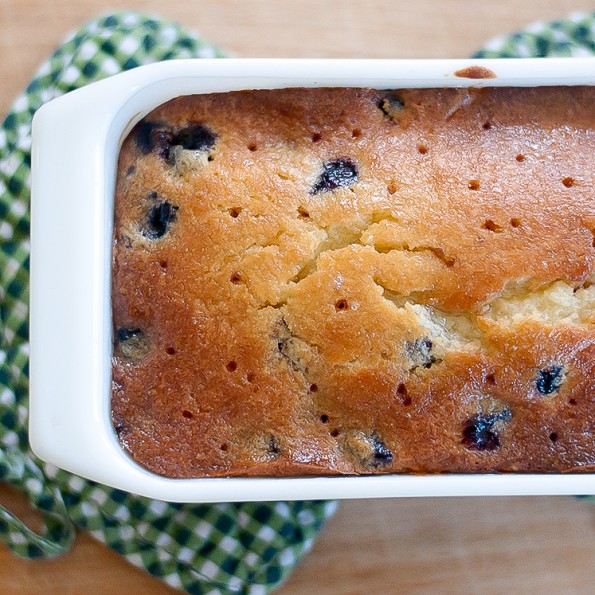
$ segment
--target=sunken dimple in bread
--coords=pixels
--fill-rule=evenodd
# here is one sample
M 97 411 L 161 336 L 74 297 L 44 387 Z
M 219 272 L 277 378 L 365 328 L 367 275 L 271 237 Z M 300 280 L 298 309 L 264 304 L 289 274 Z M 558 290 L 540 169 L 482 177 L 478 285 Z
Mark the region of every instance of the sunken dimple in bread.
M 304 89 L 240 92 L 176 98 L 152 112 L 130 133 L 121 150 L 116 191 L 112 291 L 114 333 L 112 419 L 121 444 L 140 465 L 168 477 L 517 471 L 557 472 L 594 470 L 595 450 L 595 88 L 502 88 L 477 90 L 432 90 Z

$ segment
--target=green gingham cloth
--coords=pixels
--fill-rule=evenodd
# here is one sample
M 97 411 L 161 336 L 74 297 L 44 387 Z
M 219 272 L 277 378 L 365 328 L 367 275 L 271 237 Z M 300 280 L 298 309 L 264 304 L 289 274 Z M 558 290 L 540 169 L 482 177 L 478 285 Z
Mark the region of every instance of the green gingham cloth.
M 508 36 L 497 37 L 487 42 L 484 47 L 473 55 L 474 58 L 519 58 L 542 57 L 595 57 L 595 13 L 574 12 L 562 20 L 551 22 L 538 22 L 531 25 L 522 31 Z
M 67 551 L 73 543 L 76 526 L 84 529 L 135 564 L 174 587 L 195 594 L 257 594 L 270 592 L 286 578 L 302 555 L 310 549 L 323 521 L 336 511 L 336 502 L 286 502 L 202 505 L 172 504 L 136 496 L 85 480 L 37 460 L 28 449 L 28 323 L 30 140 L 32 114 L 46 101 L 91 82 L 146 63 L 175 58 L 225 57 L 220 51 L 175 24 L 136 13 L 119 13 L 92 21 L 74 34 L 43 64 L 25 92 L 15 102 L 0 129 L 0 479 L 25 492 L 34 507 L 40 511 L 45 522 L 41 534 L 36 534 L 0 506 L 0 538 L 19 556 L 33 558 L 57 556 Z M 536 25 L 512 36 L 491 41 L 475 57 L 522 56 L 579 56 L 595 54 L 595 14 L 575 14 L 560 22 Z

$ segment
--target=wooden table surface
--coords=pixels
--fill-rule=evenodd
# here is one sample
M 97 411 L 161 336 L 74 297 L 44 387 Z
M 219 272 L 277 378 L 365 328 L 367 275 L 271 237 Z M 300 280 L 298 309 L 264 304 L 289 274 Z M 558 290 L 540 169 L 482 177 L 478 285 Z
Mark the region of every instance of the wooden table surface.
M 283 595 L 320 594 L 480 593 L 484 595 L 507 593 L 592 593 L 595 589 L 595 506 L 569 498 L 481 498 L 368 500 L 343 502 L 335 518 L 329 522 L 310 555 L 300 565 L 279 593 Z M 511 32 L 536 20 L 560 18 L 575 10 L 595 10 L 595 0 L 359 0 L 224 0 L 205 2 L 182 0 L 154 1 L 54 0 L 0 0 L 0 114 L 6 113 L 14 96 L 25 86 L 37 66 L 72 28 L 95 16 L 113 9 L 137 9 L 174 19 L 202 33 L 204 37 L 239 56 L 336 57 L 464 57 L 479 47 L 490 37 Z M 71 553 L 54 561 L 24 561 L 16 558 L 0 544 L 0 594 L 162 594 L 174 592 L 85 535 L 80 533 Z M 0 501 L 34 526 L 38 520 L 17 492 L 0 484 Z

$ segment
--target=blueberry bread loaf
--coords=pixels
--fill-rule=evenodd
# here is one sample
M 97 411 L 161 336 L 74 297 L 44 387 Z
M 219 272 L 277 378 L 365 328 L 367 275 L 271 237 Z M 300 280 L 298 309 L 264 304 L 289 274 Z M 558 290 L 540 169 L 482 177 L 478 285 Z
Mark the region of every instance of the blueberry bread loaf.
M 469 472 L 549 472 L 594 471 L 595 456 L 595 88 L 445 90 L 293 89 L 181 97 L 157 108 L 134 128 L 121 149 L 116 190 L 112 288 L 113 320 L 112 420 L 122 446 L 140 465 L 167 477 Z

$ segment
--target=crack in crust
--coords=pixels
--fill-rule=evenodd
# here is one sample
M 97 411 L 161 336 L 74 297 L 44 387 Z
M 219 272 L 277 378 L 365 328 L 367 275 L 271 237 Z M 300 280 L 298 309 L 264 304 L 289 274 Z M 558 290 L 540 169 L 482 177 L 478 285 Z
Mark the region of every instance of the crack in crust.
M 375 276 L 372 281 L 381 289 L 381 297 L 400 310 L 414 310 L 421 336 L 404 343 L 404 358 L 409 361 L 408 374 L 418 374 L 431 367 L 442 363 L 445 353 L 454 351 L 491 353 L 495 348 L 486 337 L 484 321 L 511 326 L 533 318 L 554 325 L 559 318 L 547 316 L 553 302 L 565 302 L 556 315 L 561 319 L 580 324 L 593 317 L 595 306 L 595 293 L 589 280 L 574 289 L 564 279 L 545 284 L 531 278 L 513 279 L 506 284 L 501 291 L 493 295 L 474 312 L 448 312 L 428 303 L 423 291 L 400 293 L 389 287 Z M 291 295 L 312 275 L 317 272 L 320 261 L 325 255 L 354 247 L 372 249 L 379 254 L 394 252 L 431 254 L 449 270 L 457 262 L 441 248 L 429 245 L 409 246 L 407 242 L 400 242 L 395 238 L 390 246 L 385 243 L 381 247 L 370 245 L 369 234 L 372 227 L 383 222 L 399 223 L 395 217 L 385 212 L 377 212 L 350 222 L 324 227 L 317 225 L 310 219 L 303 224 L 324 233 L 309 258 L 303 261 L 297 274 L 292 277 L 277 302 L 260 301 L 258 309 L 270 307 L 279 310 L 286 308 Z M 305 338 L 292 334 L 282 313 L 277 332 L 279 337 L 278 352 L 291 369 L 305 377 L 305 367 L 296 350 L 296 342 L 318 350 L 315 344 Z M 277 231 L 264 243 L 250 246 L 249 252 L 273 246 L 281 246 L 282 231 Z M 344 365 L 354 365 L 361 357 L 348 360 Z M 258 296 L 251 291 L 254 300 L 258 303 Z M 385 359 L 392 360 L 393 356 L 380 355 Z

